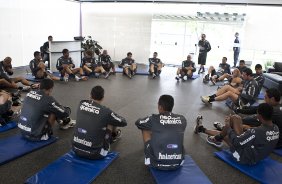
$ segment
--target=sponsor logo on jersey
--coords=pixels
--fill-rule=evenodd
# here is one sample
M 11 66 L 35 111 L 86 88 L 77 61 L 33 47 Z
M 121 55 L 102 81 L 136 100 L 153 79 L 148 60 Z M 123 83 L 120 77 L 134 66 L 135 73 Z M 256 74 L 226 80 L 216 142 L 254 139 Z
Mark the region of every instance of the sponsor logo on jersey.
M 78 128 L 78 132 L 84 134 L 88 133 L 87 132 L 87 130 L 80 128 Z
M 159 153 L 158 159 L 165 160 L 171 160 L 178 159 L 182 159 L 182 154 L 171 154 L 173 155 Z
M 180 117 L 174 117 L 161 115 L 160 118 L 160 123 L 163 125 L 167 124 L 170 125 L 182 124 Z
M 111 115 L 113 118 L 120 122 L 122 122 L 121 118 L 117 117 L 112 111 Z
M 23 116 L 20 116 L 20 119 L 24 121 L 27 121 L 27 118 Z
M 55 102 L 54 103 L 53 101 L 52 106 L 58 110 L 59 111 L 63 113 L 64 113 L 64 109 L 60 108 L 62 107 L 57 106 Z
M 253 135 L 249 137 L 245 140 L 241 142 L 239 142 L 240 145 L 244 145 L 249 142 L 256 137 L 254 136 L 256 135 Z
M 84 140 L 86 139 L 81 139 L 76 136 L 74 136 L 73 141 L 86 146 L 89 147 L 93 146 L 92 145 L 92 142 L 88 141 Z
M 139 124 L 147 123 L 149 121 L 149 117 L 144 120 L 140 120 Z
M 178 147 L 178 145 L 176 144 L 168 144 L 167 147 L 169 149 L 177 149 Z
M 34 91 L 30 91 L 29 94 L 28 92 L 26 96 L 36 100 L 41 100 L 42 95 L 38 94 Z
M 30 132 L 31 132 L 31 128 L 25 125 L 22 125 L 20 122 L 18 125 L 19 128 L 25 131 Z
M 92 105 L 93 104 L 91 104 L 87 102 L 83 102 L 80 106 L 80 110 L 90 112 L 92 113 L 99 114 L 100 110 L 100 108 Z
M 279 139 L 279 132 L 273 131 L 267 131 L 266 133 L 266 137 L 267 141 L 271 141 L 274 140 Z

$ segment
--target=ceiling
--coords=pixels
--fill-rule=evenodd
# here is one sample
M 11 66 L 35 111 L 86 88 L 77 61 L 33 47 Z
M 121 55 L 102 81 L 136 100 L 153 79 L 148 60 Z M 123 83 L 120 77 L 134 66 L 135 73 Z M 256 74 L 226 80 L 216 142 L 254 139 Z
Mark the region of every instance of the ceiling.
M 190 3 L 209 4 L 232 4 L 251 5 L 256 5 L 275 6 L 282 6 L 282 0 L 155 0 L 157 1 L 151 0 L 75 0 L 73 1 L 84 2 L 146 2 L 165 3 Z

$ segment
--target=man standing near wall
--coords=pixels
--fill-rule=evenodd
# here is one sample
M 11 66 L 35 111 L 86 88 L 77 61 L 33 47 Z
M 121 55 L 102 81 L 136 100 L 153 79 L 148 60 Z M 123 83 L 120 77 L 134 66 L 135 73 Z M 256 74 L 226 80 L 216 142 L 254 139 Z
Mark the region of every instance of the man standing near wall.
M 240 47 L 239 34 L 237 31 L 235 34 L 234 47 L 233 45 L 234 57 L 234 66 L 232 67 L 236 67 L 237 62 L 238 62 L 240 50 Z
M 199 49 L 198 64 L 200 65 L 199 71 L 198 69 L 198 73 L 199 75 L 202 69 L 202 73 L 206 72 L 205 71 L 204 66 L 206 64 L 207 52 L 209 52 L 211 49 L 210 43 L 206 40 L 206 35 L 204 34 L 201 35 L 201 39 L 198 43 Z
M 48 61 L 48 67 L 50 70 L 50 56 L 49 58 L 50 54 L 49 47 L 49 42 L 53 41 L 53 37 L 52 36 L 48 36 L 48 41 L 43 44 L 43 49 L 42 47 L 43 51 L 43 55 L 44 53 L 43 59 L 44 63 L 46 61 Z

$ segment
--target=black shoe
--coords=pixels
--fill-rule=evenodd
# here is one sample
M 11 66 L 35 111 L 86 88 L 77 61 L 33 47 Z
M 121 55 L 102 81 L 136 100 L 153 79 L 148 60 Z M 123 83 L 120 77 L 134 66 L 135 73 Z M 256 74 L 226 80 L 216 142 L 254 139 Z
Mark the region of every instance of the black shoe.
M 203 127 L 202 122 L 203 117 L 200 115 L 198 115 L 196 119 L 196 124 L 194 128 L 194 133 L 197 134 L 202 131 L 199 130 L 203 128 L 199 128 L 202 127 Z
M 119 129 L 117 129 L 115 133 L 114 131 L 112 134 L 112 142 L 115 142 L 120 139 L 122 134 L 121 135 L 121 130 Z
M 215 128 L 219 131 L 222 131 L 224 126 L 225 125 L 220 122 L 214 122 L 213 124 Z

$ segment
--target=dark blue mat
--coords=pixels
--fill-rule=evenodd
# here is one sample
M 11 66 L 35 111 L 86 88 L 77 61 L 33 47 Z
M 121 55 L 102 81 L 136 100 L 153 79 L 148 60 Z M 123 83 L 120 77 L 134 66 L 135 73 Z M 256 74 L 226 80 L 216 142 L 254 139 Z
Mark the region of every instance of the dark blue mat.
M 232 107 L 233 101 L 229 98 L 228 98 L 225 103 L 228 107 L 232 109 Z M 259 105 L 259 103 L 257 102 L 254 103 L 250 106 L 253 106 L 254 107 Z
M 282 156 L 282 148 L 278 149 L 274 149 L 274 151 L 273 152 L 278 155 L 281 156 Z
M 261 92 L 260 93 L 257 98 L 257 99 L 262 100 L 264 100 L 264 94 L 265 93 Z
M 143 65 L 141 66 L 137 65 L 137 68 L 136 75 L 149 75 L 149 66 L 147 65 Z M 123 68 L 120 68 L 116 67 L 115 69 L 116 73 L 123 73 Z
M 2 126 L 0 126 L 0 132 L 3 132 L 14 128 L 17 127 L 17 123 L 12 121 L 10 122 L 9 122 L 6 124 Z
M 43 79 L 37 79 L 31 74 L 26 74 L 25 76 L 26 80 L 34 82 L 39 82 Z M 60 77 L 60 73 L 58 72 L 53 72 L 52 75 L 59 77 Z
M 185 157 L 185 161 L 182 167 L 176 170 L 170 171 L 165 171 L 159 170 L 152 168 L 150 168 L 150 170 L 158 184 L 211 184 L 211 182 L 207 177 L 196 164 L 190 156 L 186 155 Z
M 55 142 L 58 139 L 55 137 L 51 137 L 49 140 L 45 141 L 32 142 L 25 139 L 19 134 L 16 135 L 11 137 L 5 138 L 0 140 L 0 165 L 15 159 L 28 153 L 36 150 Z
M 90 183 L 104 170 L 118 157 L 119 153 L 114 152 L 110 152 L 106 158 L 98 160 L 90 160 L 77 157 L 72 151 L 70 151 L 37 173 L 26 180 L 26 184 L 86 184 Z
M 282 164 L 274 160 L 273 160 L 269 157 L 252 166 L 239 164 L 239 163 L 234 160 L 230 152 L 225 150 L 224 151 L 216 152 L 215 153 L 216 156 L 228 164 L 234 167 L 242 172 L 247 175 L 261 183 L 268 184 L 281 184 L 282 180 Z
M 195 79 L 200 77 L 201 76 L 197 74 L 193 74 L 193 77 L 192 75 L 191 79 Z

